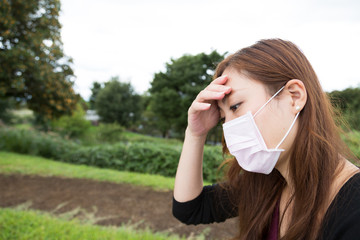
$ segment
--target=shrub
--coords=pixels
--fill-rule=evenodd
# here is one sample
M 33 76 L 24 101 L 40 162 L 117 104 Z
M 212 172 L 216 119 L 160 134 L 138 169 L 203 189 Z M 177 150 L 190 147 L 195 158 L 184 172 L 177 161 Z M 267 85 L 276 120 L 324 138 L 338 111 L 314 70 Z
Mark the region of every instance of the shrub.
M 125 128 L 116 123 L 111 123 L 109 124 L 100 124 L 100 125 L 97 130 L 97 134 L 96 137 L 97 141 L 103 142 L 107 142 L 112 143 L 119 141 L 122 139 L 122 133 L 124 132 Z
M 121 143 L 107 146 L 105 145 L 86 147 L 81 147 L 69 153 L 64 155 L 61 160 L 65 162 L 95 166 L 103 168 L 109 168 L 119 170 L 123 170 L 125 164 L 124 157 L 126 153 L 126 145 Z
M 37 131 L 11 128 L 0 128 L 0 150 L 10 151 L 20 153 L 40 156 L 57 160 L 61 159 L 62 155 L 68 152 L 70 152 L 77 147 L 77 144 L 70 141 L 67 141 L 55 135 L 45 134 Z
M 177 167 L 181 151 L 181 145 L 172 143 L 168 144 L 164 141 L 145 142 L 141 141 L 137 142 L 121 142 L 111 145 L 85 146 L 80 145 L 68 140 L 31 130 L 22 130 L 10 128 L 0 128 L 0 150 L 4 150 L 26 154 L 36 155 L 65 162 L 113 169 L 152 174 L 174 177 L 176 172 Z M 222 160 L 222 156 L 220 147 L 206 146 L 204 153 L 204 179 L 213 182 L 216 180 L 217 169 Z
M 59 132 L 62 136 L 66 136 L 70 138 L 78 138 L 84 135 L 91 125 L 91 123 L 84 118 L 85 113 L 84 112 L 81 108 L 82 107 L 78 106 L 77 111 L 72 114 L 74 115 L 68 116 L 63 116 L 57 120 L 53 121 L 52 124 L 54 131 Z

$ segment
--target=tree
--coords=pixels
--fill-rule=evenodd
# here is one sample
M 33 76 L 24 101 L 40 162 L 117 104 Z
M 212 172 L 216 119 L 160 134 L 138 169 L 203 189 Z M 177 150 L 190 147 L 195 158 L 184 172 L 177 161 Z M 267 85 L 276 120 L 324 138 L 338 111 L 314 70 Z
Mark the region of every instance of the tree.
M 187 111 L 194 99 L 201 90 L 212 81 L 212 77 L 217 63 L 223 60 L 225 54 L 220 54 L 215 50 L 208 54 L 202 53 L 195 55 L 185 55 L 177 59 L 171 59 L 170 63 L 166 63 L 166 71 L 162 72 L 156 73 L 152 82 L 150 90 L 151 96 L 151 100 L 150 104 L 152 109 L 157 117 L 157 127 L 162 133 L 164 137 L 170 136 L 170 130 L 182 136 L 187 124 Z
M 119 77 L 113 77 L 110 81 L 106 83 L 103 89 L 101 89 L 97 95 L 95 102 L 95 108 L 100 117 L 103 122 L 108 123 L 112 123 L 116 122 L 123 126 L 128 127 L 132 125 L 139 119 L 141 112 L 140 100 L 140 96 L 136 94 L 133 88 L 130 83 L 123 83 L 119 81 Z
M 65 56 L 63 52 L 60 32 L 61 26 L 59 22 L 60 0 L 0 0 L 1 9 L 0 16 L 0 99 L 13 98 L 19 101 L 26 101 L 30 109 L 37 113 L 39 119 L 45 122 L 50 119 L 57 118 L 65 114 L 71 114 L 76 107 L 79 96 L 73 91 L 73 71 L 70 66 L 72 62 L 71 58 Z
M 92 95 L 90 97 L 89 101 L 90 105 L 90 109 L 95 109 L 95 106 L 96 98 L 99 92 L 102 88 L 102 87 L 101 83 L 95 82 L 93 82 L 93 85 L 91 89 Z
M 141 113 L 139 129 L 138 130 L 142 133 L 147 135 L 158 136 L 161 134 L 161 130 L 160 132 L 158 128 L 157 130 L 157 117 L 152 109 L 152 107 L 150 104 L 151 100 L 151 96 L 149 92 L 147 91 L 141 95 L 141 109 L 142 109 Z
M 9 111 L 14 108 L 14 100 L 12 99 L 1 99 L 0 97 L 0 127 L 2 123 L 10 123 L 13 116 L 13 114 Z

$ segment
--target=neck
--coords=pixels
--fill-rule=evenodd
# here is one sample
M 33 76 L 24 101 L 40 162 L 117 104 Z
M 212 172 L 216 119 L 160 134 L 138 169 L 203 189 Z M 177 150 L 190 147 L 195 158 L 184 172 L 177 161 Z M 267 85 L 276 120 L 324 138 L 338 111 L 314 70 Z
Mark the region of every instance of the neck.
M 294 192 L 294 186 L 292 180 L 290 176 L 289 165 L 289 154 L 287 154 L 280 158 L 275 168 L 277 169 L 284 178 L 287 184 L 286 188 L 289 188 L 287 189 L 291 191 L 289 192 Z

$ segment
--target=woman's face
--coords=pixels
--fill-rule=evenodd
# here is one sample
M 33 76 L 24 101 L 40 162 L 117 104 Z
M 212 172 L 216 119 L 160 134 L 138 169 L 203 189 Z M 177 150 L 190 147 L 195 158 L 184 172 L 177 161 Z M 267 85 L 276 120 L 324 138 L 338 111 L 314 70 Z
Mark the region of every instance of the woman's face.
M 222 74 L 228 76 L 228 80 L 225 85 L 232 88 L 230 94 L 226 95 L 224 99 L 218 101 L 218 104 L 221 118 L 226 122 L 246 114 L 249 110 L 254 115 L 267 101 L 272 96 L 268 93 L 264 84 L 258 81 L 250 79 L 245 75 L 231 68 L 227 68 Z M 261 110 L 254 118 L 255 121 L 263 137 L 266 144 L 269 149 L 276 147 L 286 133 L 294 119 L 295 116 L 291 107 L 291 97 L 284 89 Z M 296 123 L 288 136 L 279 148 L 287 150 L 291 145 L 297 131 L 297 123 Z

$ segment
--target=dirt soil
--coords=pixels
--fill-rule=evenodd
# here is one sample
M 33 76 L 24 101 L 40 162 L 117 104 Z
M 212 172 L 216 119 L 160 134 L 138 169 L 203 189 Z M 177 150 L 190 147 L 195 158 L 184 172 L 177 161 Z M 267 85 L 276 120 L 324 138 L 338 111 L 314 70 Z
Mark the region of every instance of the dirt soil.
M 14 207 L 23 204 L 28 204 L 29 208 L 38 210 L 51 212 L 57 214 L 71 213 L 80 218 L 91 220 L 97 224 L 102 225 L 112 225 L 119 226 L 123 224 L 129 224 L 137 226 L 138 229 L 148 227 L 154 231 L 162 231 L 174 233 L 190 238 L 201 233 L 206 234 L 206 239 L 228 239 L 236 234 L 237 224 L 236 219 L 231 219 L 223 223 L 206 225 L 188 226 L 181 223 L 172 216 L 171 208 L 172 206 L 172 192 L 168 191 L 167 192 L 155 191 L 150 188 L 135 186 L 127 184 L 119 184 L 82 179 L 70 179 L 55 177 L 48 177 L 17 175 L 10 175 L 8 176 L 0 174 L 0 207 Z

